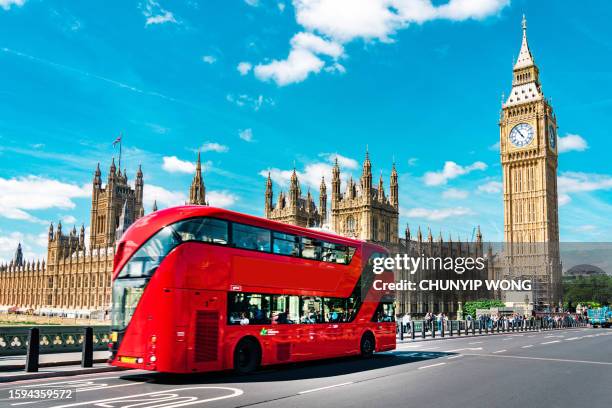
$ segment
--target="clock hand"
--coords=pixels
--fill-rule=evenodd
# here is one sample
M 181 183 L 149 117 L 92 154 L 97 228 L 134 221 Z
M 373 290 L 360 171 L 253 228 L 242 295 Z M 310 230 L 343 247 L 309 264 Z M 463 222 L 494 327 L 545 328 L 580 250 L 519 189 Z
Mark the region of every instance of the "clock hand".
M 518 128 L 517 127 L 517 132 L 520 134 L 523 139 L 527 139 L 526 138 Z

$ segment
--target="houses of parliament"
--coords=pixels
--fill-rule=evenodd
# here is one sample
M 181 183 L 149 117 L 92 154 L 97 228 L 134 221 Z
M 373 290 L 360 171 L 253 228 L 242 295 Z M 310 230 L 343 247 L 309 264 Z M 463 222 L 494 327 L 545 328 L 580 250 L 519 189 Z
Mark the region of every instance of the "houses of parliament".
M 66 231 L 61 223 L 49 225 L 47 260 L 25 261 L 20 244 L 17 249 L 14 258 L 8 264 L 0 265 L 0 305 L 16 306 L 25 309 L 45 309 L 104 311 L 110 307 L 111 297 L 111 280 L 115 242 L 133 222 L 144 215 L 143 198 L 144 183 L 142 170 L 139 166 L 133 188 L 129 183 L 126 170 L 118 169 L 113 158 L 108 171 L 105 186 L 99 163 L 93 174 L 89 248 L 85 244 L 85 228 L 83 224 L 78 232 L 75 227 Z M 202 175 L 200 155 L 198 154 L 194 178 L 190 187 L 188 204 L 199 205 L 206 205 L 205 188 Z M 157 211 L 157 204 L 154 202 L 152 210 Z
M 537 66 L 527 41 L 527 24 L 523 18 L 521 49 L 513 68 L 511 93 L 503 102 L 498 124 L 503 185 L 504 239 L 506 246 L 502 252 L 493 254 L 491 248 L 485 249 L 480 227 L 474 226 L 472 238 L 463 241 L 449 236 L 444 240 L 441 231 L 435 239 L 430 228 L 424 233 L 420 226 L 413 232 L 406 226 L 402 237 L 399 233 L 399 182 L 396 167 L 392 163 L 387 193 L 382 173 L 377 183 L 373 181 L 371 160 L 366 149 L 359 180 L 342 176 L 342 171 L 336 159 L 330 174 L 321 179 L 317 200 L 309 190 L 303 195 L 297 171 L 293 170 L 287 192 L 279 191 L 275 199 L 273 182 L 269 174 L 265 183 L 264 202 L 264 216 L 269 219 L 310 228 L 323 228 L 344 236 L 376 243 L 387 247 L 392 254 L 405 253 L 410 256 L 469 257 L 486 257 L 488 266 L 479 275 L 469 276 L 442 270 L 419 271 L 413 276 L 396 276 L 396 279 L 420 280 L 434 276 L 438 279 L 533 279 L 536 288 L 528 296 L 530 303 L 556 305 L 560 299 L 561 264 L 560 260 L 557 181 L 557 119 L 550 102 L 544 96 Z M 116 168 L 113 159 L 104 186 L 99 165 L 93 177 L 89 248 L 85 247 L 85 227 L 65 231 L 60 223 L 49 227 L 47 261 L 24 261 L 20 247 L 9 264 L 0 266 L 0 304 L 34 309 L 43 308 L 106 310 L 110 304 L 110 284 L 115 242 L 130 224 L 143 215 L 143 173 L 138 169 L 133 189 L 129 184 L 126 172 Z M 419 316 L 429 311 L 451 313 L 456 312 L 459 302 L 483 298 L 511 296 L 499 293 L 475 292 L 432 292 L 398 292 L 398 311 Z M 207 205 L 199 153 L 195 173 L 189 194 L 189 204 Z M 331 181 L 329 195 L 326 177 Z

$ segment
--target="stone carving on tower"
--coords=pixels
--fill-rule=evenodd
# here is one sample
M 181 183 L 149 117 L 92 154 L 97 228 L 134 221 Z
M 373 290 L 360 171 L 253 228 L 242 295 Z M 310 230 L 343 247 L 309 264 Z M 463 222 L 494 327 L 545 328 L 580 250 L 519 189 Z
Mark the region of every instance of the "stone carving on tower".
M 341 172 L 337 160 L 336 160 L 332 170 L 331 227 L 335 232 L 345 236 L 379 243 L 388 247 L 398 244 L 398 223 L 399 213 L 398 180 L 397 172 L 394 163 L 391 172 L 389 197 L 384 190 L 384 181 L 381 173 L 377 187 L 372 186 L 372 167 L 367 150 L 363 165 L 361 177 L 357 185 L 350 176 L 343 194 L 341 190 Z
M 200 152 L 198 152 L 195 172 L 193 180 L 190 187 L 189 196 L 189 200 L 188 204 L 193 205 L 208 205 L 206 201 L 205 189 L 204 180 L 203 182 Z
M 560 299 L 561 263 L 560 264 L 557 180 L 558 155 L 557 148 L 557 121 L 550 102 L 544 95 L 539 76 L 539 71 L 528 44 L 526 20 L 523 16 L 522 29 L 523 33 L 521 47 L 518 58 L 513 68 L 512 91 L 503 103 L 499 122 L 500 132 L 500 149 L 503 178 L 505 261 L 504 269 L 512 278 L 521 277 L 534 279 L 533 303 L 557 304 Z
M 265 201 L 264 210 L 266 218 L 294 225 L 305 227 L 320 227 L 325 222 L 318 211 L 309 188 L 306 198 L 302 196 L 300 184 L 296 170 L 294 168 L 290 181 L 288 196 L 282 190 L 279 194 L 277 203 L 273 204 L 273 184 L 269 173 L 266 182 Z M 325 186 L 324 181 L 322 181 L 320 193 L 320 197 L 325 195 Z
M 113 158 L 107 179 L 107 184 L 103 188 L 99 163 L 94 173 L 92 198 L 90 243 L 92 247 L 102 246 L 106 247 L 111 246 L 115 243 L 116 233 L 124 206 L 130 220 L 134 221 L 144 215 L 143 200 L 143 174 L 140 166 L 137 174 L 134 189 L 129 186 L 126 170 L 122 174 L 121 169 L 117 169 Z

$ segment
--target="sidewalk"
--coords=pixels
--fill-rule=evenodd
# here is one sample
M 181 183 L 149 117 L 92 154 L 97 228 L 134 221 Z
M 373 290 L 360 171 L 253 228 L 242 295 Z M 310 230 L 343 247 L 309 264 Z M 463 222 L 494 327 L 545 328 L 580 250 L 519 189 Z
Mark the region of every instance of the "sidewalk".
M 67 353 L 41 354 L 39 360 L 39 372 L 27 373 L 24 370 L 26 356 L 6 356 L 0 357 L 0 383 L 7 382 L 38 378 L 45 378 L 67 376 L 120 370 L 120 368 L 109 366 L 106 362 L 109 357 L 110 351 L 97 351 L 93 353 L 94 363 L 93 367 L 89 368 L 83 368 L 80 366 L 81 362 L 81 352 Z

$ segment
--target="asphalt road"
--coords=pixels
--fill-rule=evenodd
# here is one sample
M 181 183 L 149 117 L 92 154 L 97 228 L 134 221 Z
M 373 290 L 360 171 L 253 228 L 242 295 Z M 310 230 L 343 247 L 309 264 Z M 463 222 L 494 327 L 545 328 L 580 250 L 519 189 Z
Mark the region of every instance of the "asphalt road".
M 54 380 L 32 380 L 0 386 L 0 397 L 7 398 L 9 389 L 24 388 L 72 387 L 77 390 L 76 400 L 24 402 L 0 399 L 0 407 L 24 406 L 37 408 L 52 407 L 94 406 L 108 408 L 163 408 L 190 406 L 217 407 L 352 407 L 518 407 L 522 408 L 553 407 L 612 407 L 612 330 L 587 328 L 533 333 L 511 333 L 493 336 L 469 337 L 399 344 L 396 351 L 377 355 L 368 361 L 356 358 L 330 360 L 265 369 L 255 374 L 241 377 L 228 373 L 180 376 L 171 376 L 141 371 L 133 371 L 93 374 Z

